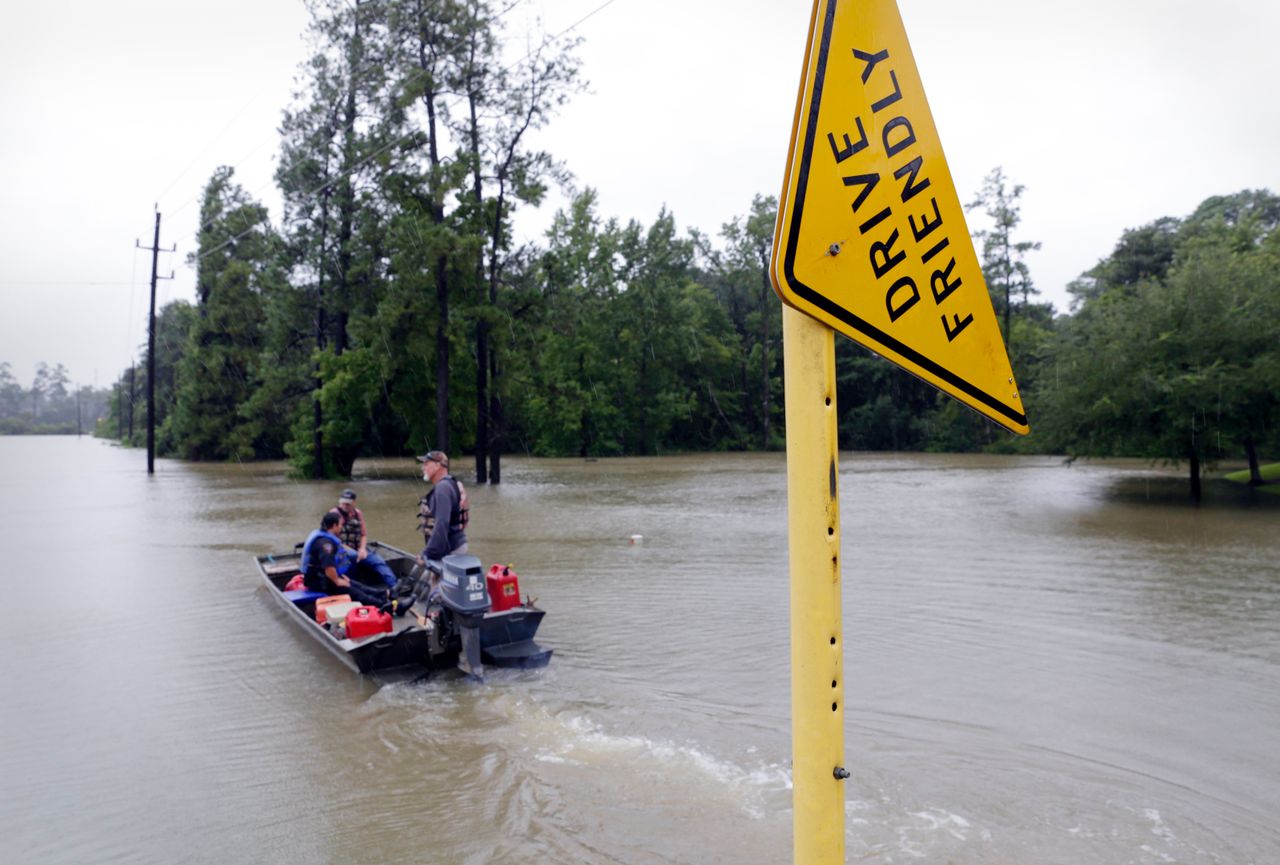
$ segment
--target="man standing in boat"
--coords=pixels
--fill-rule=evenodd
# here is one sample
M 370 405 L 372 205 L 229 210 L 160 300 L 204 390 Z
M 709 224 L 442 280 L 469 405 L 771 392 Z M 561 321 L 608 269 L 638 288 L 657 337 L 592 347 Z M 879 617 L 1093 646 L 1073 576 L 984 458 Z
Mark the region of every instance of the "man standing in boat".
M 301 561 L 304 585 L 309 589 L 331 595 L 346 594 L 359 603 L 379 607 L 387 605 L 389 592 L 366 585 L 347 576 L 354 563 L 353 558 L 335 532 L 339 525 L 339 517 L 331 510 L 325 514 L 319 528 L 311 533 L 304 545 Z
M 419 568 L 415 570 L 415 585 L 407 602 L 409 606 L 417 605 L 420 610 L 415 612 L 420 624 L 426 624 L 425 611 L 438 594 L 438 580 L 442 572 L 441 561 L 446 555 L 467 553 L 468 545 L 465 530 L 469 517 L 469 502 L 465 487 L 449 473 L 449 459 L 443 451 L 433 450 L 416 458 L 422 463 L 422 478 L 433 486 L 419 501 L 419 528 L 423 533 L 426 545 L 418 558 Z
M 352 489 L 346 489 L 342 492 L 337 506 L 328 512 L 338 516 L 339 524 L 335 533 L 355 556 L 355 568 L 375 571 L 381 580 L 389 589 L 394 589 L 397 584 L 396 576 L 387 563 L 376 553 L 370 553 L 367 548 L 367 525 L 359 508 L 355 506 L 356 494 Z
M 433 485 L 430 491 L 420 499 L 420 529 L 424 532 L 425 547 L 420 558 L 428 563 L 437 562 L 450 554 L 465 554 L 469 548 L 465 530 L 469 517 L 469 502 L 464 486 L 449 473 L 449 459 L 443 451 L 433 450 L 417 458 L 422 464 L 423 479 Z

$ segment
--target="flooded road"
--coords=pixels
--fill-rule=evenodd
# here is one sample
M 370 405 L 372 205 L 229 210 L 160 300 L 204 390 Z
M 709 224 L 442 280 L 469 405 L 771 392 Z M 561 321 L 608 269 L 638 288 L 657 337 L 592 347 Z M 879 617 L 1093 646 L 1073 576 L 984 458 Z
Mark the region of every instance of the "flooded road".
M 545 671 L 495 671 L 483 687 L 455 677 L 359 679 L 298 630 L 262 591 L 251 557 L 301 541 L 345 486 L 354 486 L 375 538 L 416 550 L 415 501 L 424 489 L 411 460 L 362 461 L 351 484 L 288 481 L 280 464 L 196 465 L 160 460 L 148 479 L 144 455 L 85 438 L 0 438 L 0 490 L 8 507 L 0 761 L 0 836 L 27 863 L 420 863 L 775 863 L 791 861 L 789 655 L 785 456 L 774 454 L 580 461 L 507 458 L 500 488 L 472 487 L 471 549 L 486 562 L 511 562 L 547 614 L 538 640 L 557 652 Z M 842 454 L 848 861 L 869 862 L 1271 865 L 1280 851 L 1280 509 L 1187 505 L 1181 477 L 1134 462 L 1076 463 L 1040 457 Z

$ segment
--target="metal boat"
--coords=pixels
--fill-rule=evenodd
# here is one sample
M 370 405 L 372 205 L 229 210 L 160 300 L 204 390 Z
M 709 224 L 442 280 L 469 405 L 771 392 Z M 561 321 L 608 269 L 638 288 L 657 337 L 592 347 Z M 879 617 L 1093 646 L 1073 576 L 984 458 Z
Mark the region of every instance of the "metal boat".
M 343 622 L 326 617 L 326 594 L 290 587 L 300 581 L 301 544 L 291 552 L 259 555 L 254 560 L 270 595 L 286 612 L 288 616 L 350 668 L 364 674 L 415 666 L 435 671 L 456 666 L 472 677 L 483 678 L 484 666 L 532 668 L 548 665 L 553 651 L 533 641 L 545 612 L 527 598 L 520 600 L 518 585 L 509 569 L 495 564 L 489 574 L 481 573 L 480 560 L 472 556 L 446 556 L 434 591 L 428 591 L 425 583 L 408 615 L 391 616 L 366 608 L 362 616 L 372 617 L 387 630 L 367 634 L 352 627 L 349 635 Z M 375 540 L 367 546 L 379 554 L 401 580 L 429 579 L 413 554 Z M 489 587 L 502 586 L 501 598 L 491 598 Z

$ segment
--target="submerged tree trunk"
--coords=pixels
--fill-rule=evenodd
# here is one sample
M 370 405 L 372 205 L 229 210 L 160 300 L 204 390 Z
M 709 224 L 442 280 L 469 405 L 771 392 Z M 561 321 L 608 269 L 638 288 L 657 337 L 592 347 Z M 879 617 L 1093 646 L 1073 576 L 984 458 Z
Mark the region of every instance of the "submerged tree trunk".
M 1261 475 L 1259 462 L 1255 444 L 1251 439 L 1245 439 L 1244 446 L 1247 454 L 1249 466 L 1249 485 L 1254 486 L 1262 485 L 1264 481 Z
M 489 482 L 488 464 L 490 435 L 488 409 L 488 396 L 489 384 L 488 375 L 489 333 L 488 323 L 482 318 L 477 322 L 476 331 L 476 423 L 475 460 L 476 482 L 482 484 Z
M 492 444 L 490 450 L 490 475 L 489 480 L 491 484 L 499 484 L 501 480 L 501 456 L 503 448 L 502 440 L 503 418 L 501 400 L 496 388 L 491 392 L 490 403 L 490 412 L 493 428 Z M 498 374 L 496 368 L 497 358 L 496 351 L 491 351 L 491 356 L 494 366 L 491 370 L 491 381 L 496 383 Z

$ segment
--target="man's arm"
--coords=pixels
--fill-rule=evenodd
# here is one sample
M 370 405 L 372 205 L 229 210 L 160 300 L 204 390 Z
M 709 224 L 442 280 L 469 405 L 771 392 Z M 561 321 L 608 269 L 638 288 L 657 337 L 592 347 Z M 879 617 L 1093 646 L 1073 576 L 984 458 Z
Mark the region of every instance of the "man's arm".
M 360 520 L 361 530 L 361 537 L 359 547 L 357 553 L 357 561 L 363 561 L 367 556 L 367 524 L 364 519 L 363 514 L 359 509 L 355 509 Z

